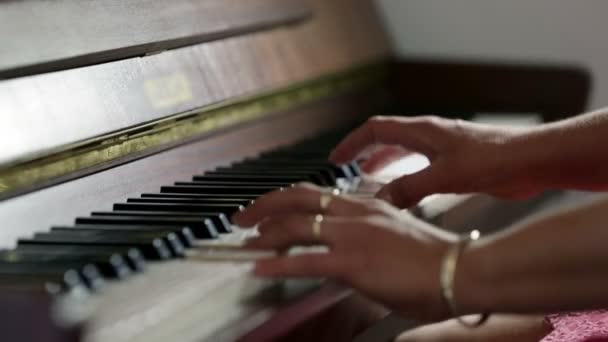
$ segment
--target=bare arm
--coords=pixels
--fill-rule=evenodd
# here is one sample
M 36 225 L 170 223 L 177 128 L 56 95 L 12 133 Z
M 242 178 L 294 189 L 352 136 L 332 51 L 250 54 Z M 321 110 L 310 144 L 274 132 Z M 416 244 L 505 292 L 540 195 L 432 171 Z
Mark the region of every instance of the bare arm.
M 493 312 L 547 312 L 608 307 L 608 199 L 604 199 L 597 202 L 521 225 L 475 244 L 463 254 L 457 275 L 456 286 L 457 296 L 464 313 L 488 311 Z
M 509 148 L 517 157 L 526 162 L 522 167 L 522 173 L 528 172 L 535 182 L 549 188 L 562 188 L 598 191 L 608 189 L 608 109 L 602 109 L 597 111 L 570 118 L 565 120 L 536 127 L 514 139 Z

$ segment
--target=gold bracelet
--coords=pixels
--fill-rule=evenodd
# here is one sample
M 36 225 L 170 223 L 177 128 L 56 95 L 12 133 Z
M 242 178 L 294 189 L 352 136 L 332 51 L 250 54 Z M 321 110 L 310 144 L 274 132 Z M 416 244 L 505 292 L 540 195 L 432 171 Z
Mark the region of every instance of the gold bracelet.
M 452 316 L 455 316 L 457 321 L 468 328 L 474 328 L 483 324 L 488 318 L 490 314 L 484 313 L 475 321 L 471 322 L 464 320 L 462 316 L 458 316 L 458 312 L 454 292 L 454 284 L 456 268 L 458 260 L 461 254 L 471 241 L 479 239 L 481 233 L 477 230 L 472 230 L 469 234 L 465 234 L 455 243 L 449 248 L 441 263 L 440 278 L 441 294 L 449 309 Z

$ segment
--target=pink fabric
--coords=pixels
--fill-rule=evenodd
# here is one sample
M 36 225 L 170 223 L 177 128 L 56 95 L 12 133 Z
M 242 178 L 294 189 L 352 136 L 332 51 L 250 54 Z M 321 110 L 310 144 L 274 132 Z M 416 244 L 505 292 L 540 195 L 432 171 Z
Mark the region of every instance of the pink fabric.
M 554 330 L 542 339 L 541 342 L 593 342 L 608 341 L 608 310 L 598 310 L 596 311 L 575 312 L 549 315 L 547 318 L 552 325 Z

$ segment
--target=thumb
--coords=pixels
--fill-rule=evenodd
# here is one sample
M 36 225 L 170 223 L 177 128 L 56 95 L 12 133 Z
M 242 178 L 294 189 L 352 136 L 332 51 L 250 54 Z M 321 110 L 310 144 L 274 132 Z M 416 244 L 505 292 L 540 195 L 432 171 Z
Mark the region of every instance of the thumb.
M 407 208 L 416 204 L 422 199 L 428 195 L 445 192 L 446 176 L 437 169 L 431 166 L 414 174 L 403 176 L 387 184 L 378 191 L 375 197 L 386 201 L 400 208 Z

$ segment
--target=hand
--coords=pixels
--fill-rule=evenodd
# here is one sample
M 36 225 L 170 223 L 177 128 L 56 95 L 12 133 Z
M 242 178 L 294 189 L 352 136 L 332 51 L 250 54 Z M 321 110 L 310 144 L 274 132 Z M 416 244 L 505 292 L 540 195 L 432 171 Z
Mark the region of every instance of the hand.
M 357 159 L 371 150 L 375 151 L 364 165 L 367 171 L 374 171 L 401 157 L 408 151 L 424 154 L 431 162 L 430 166 L 419 172 L 399 178 L 388 184 L 378 192 L 377 197 L 384 199 L 401 208 L 414 205 L 425 196 L 436 193 L 461 193 L 484 192 L 501 197 L 514 198 L 528 197 L 543 190 L 531 177 L 525 165 L 530 165 L 526 144 L 518 143 L 524 139 L 523 129 L 502 128 L 462 121 L 429 116 L 408 118 L 402 117 L 374 117 L 350 134 L 335 148 L 329 159 L 336 163 L 342 163 Z
M 358 156 L 364 158 L 361 162 L 360 166 L 363 171 L 368 174 L 373 174 L 382 170 L 390 164 L 408 156 L 412 154 L 412 152 L 397 145 L 380 145 L 363 155 Z
M 321 189 L 310 184 L 303 184 L 296 187 L 271 193 L 260 198 L 247 208 L 233 217 L 235 223 L 245 227 L 257 224 L 260 236 L 249 241 L 247 247 L 282 251 L 292 246 L 313 245 L 325 245 L 330 250 L 326 253 L 314 253 L 295 255 L 283 255 L 258 261 L 254 270 L 255 275 L 266 277 L 327 277 L 342 281 L 374 299 L 407 316 L 427 320 L 433 320 L 446 317 L 447 313 L 439 295 L 439 265 L 449 243 L 455 240 L 455 236 L 427 224 L 399 211 L 385 202 L 373 199 L 368 200 L 356 199 L 346 195 L 335 197 L 330 203 L 325 213 L 320 239 L 315 238 L 312 233 L 312 216 L 320 212 Z

